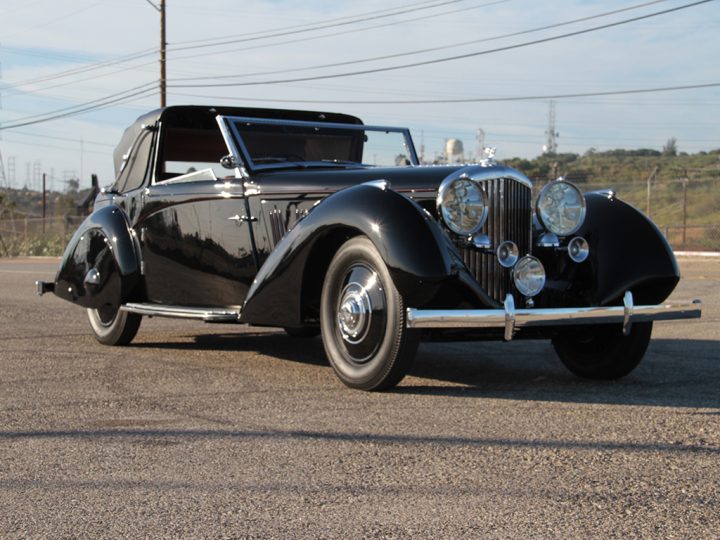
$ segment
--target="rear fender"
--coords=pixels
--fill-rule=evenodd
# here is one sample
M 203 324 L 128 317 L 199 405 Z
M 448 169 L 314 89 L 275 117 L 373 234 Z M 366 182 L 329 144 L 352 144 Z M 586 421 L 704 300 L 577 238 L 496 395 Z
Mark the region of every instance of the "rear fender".
M 117 306 L 126 301 L 139 281 L 140 269 L 136 240 L 123 211 L 114 204 L 97 209 L 80 226 L 69 242 L 56 277 L 54 293 L 59 297 L 87 308 L 96 308 L 109 304 Z
M 415 202 L 398 193 L 383 187 L 379 183 L 357 185 L 340 191 L 324 199 L 279 242 L 260 269 L 253 283 L 241 312 L 241 321 L 253 324 L 276 326 L 292 326 L 302 323 L 303 296 L 307 297 L 309 287 L 318 295 L 327 265 L 339 246 L 352 236 L 365 235 L 373 242 L 387 266 L 397 288 L 411 305 L 422 305 L 436 290 L 435 285 L 458 271 L 462 264 L 451 253 L 452 249 L 433 218 Z

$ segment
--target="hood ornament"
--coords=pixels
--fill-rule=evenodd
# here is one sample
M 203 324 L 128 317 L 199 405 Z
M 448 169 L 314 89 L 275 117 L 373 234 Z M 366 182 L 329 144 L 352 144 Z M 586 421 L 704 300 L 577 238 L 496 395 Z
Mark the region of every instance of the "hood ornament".
M 480 160 L 480 165 L 484 167 L 490 167 L 495 165 L 496 163 L 495 159 L 496 147 L 485 147 L 483 150 L 483 156 Z

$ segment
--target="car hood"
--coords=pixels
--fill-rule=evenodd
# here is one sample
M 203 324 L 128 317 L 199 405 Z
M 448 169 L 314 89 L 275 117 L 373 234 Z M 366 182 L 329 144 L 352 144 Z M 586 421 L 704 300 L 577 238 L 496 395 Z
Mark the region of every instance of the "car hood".
M 252 179 L 257 183 L 261 194 L 269 194 L 274 192 L 306 194 L 311 193 L 331 193 L 347 187 L 373 181 L 383 180 L 389 183 L 390 189 L 403 192 L 425 192 L 429 195 L 436 192 L 444 178 L 464 167 L 462 166 L 416 166 L 412 167 L 339 169 L 275 170 L 253 175 Z

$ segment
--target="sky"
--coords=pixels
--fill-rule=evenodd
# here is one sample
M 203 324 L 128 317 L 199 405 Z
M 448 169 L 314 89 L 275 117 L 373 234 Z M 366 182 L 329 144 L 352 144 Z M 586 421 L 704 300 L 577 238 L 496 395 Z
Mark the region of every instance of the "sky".
M 442 152 L 448 137 L 462 140 L 468 157 L 478 149 L 478 129 L 484 134 L 484 146 L 497 147 L 496 159 L 539 156 L 547 139 L 551 100 L 554 104 L 557 151 L 582 154 L 589 149 L 640 148 L 660 149 L 674 136 L 679 151 L 692 153 L 720 148 L 720 2 L 683 0 L 627 1 L 601 0 L 363 0 L 166 0 L 168 104 L 214 104 L 343 112 L 359 116 L 367 124 L 410 127 L 416 146 L 429 159 Z M 93 172 L 104 186 L 113 182 L 112 152 L 124 129 L 140 115 L 159 106 L 159 0 L 0 0 L 0 150 L 8 186 L 38 188 L 40 175 L 46 172 L 50 189 L 63 190 L 67 179 L 78 176 L 81 187 L 88 187 Z

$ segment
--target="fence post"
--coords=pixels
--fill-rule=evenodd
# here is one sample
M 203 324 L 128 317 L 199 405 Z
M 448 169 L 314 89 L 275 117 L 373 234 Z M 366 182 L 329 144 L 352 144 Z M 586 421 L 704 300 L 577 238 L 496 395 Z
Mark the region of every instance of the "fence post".
M 683 249 L 687 249 L 686 248 L 687 210 L 687 193 L 688 179 L 689 178 L 685 177 L 682 182 L 683 186 L 683 226 L 682 241 Z
M 45 222 L 46 218 L 46 173 L 43 173 L 42 178 L 42 230 L 43 236 L 45 236 L 46 230 L 46 226 Z
M 659 166 L 655 166 L 655 167 L 647 179 L 646 207 L 646 214 L 649 218 L 651 215 L 651 192 L 652 182 L 659 170 Z

